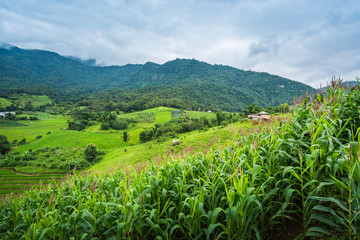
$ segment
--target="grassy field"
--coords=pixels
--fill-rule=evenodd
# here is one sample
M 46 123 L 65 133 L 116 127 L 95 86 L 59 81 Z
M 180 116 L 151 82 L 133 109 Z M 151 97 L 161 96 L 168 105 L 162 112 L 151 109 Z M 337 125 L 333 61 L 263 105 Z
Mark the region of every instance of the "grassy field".
M 19 94 L 14 94 L 9 97 L 9 100 L 11 100 L 11 101 L 18 105 L 25 106 L 26 103 L 31 102 L 31 104 L 35 107 L 44 105 L 48 104 L 52 104 L 53 102 L 48 96 L 42 95 L 37 95 Z
M 16 122 L 19 123 L 14 126 L 9 127 L 9 124 L 0 124 L 0 130 L 1 134 L 5 135 L 11 143 L 15 139 L 20 141 L 21 139 L 26 138 L 28 142 L 35 140 L 37 136 L 41 135 L 44 136 L 49 132 L 60 132 L 60 129 L 67 127 L 67 120 L 70 119 L 68 116 L 63 116 L 59 115 L 55 116 L 43 113 L 38 116 L 42 116 L 44 120 L 38 120 L 34 121 L 30 120 L 21 120 Z M 18 124 L 23 124 L 19 126 Z
M 167 122 L 171 120 L 171 111 L 176 110 L 176 109 L 164 107 L 160 107 L 156 108 L 150 109 L 144 111 L 131 113 L 118 116 L 118 118 L 122 118 L 139 120 L 140 122 L 136 123 L 134 126 L 129 129 L 122 131 L 118 130 L 100 130 L 101 124 L 97 124 L 89 127 L 84 131 L 98 133 L 114 133 L 121 134 L 125 131 L 130 135 L 130 139 L 129 144 L 135 144 L 139 143 L 139 135 L 145 128 L 149 128 L 154 127 L 155 124 L 159 123 L 159 124 Z M 203 117 L 210 118 L 214 118 L 217 116 L 213 113 L 202 112 L 190 111 L 186 111 L 190 117 L 195 118 L 199 118 Z
M 188 115 L 192 118 L 199 118 L 203 117 L 208 118 L 216 118 L 216 114 L 212 112 L 208 113 L 210 112 L 206 112 L 190 111 L 185 111 L 190 114 Z
M 123 142 L 122 134 L 114 133 L 98 133 L 86 132 L 67 130 L 57 131 L 49 135 L 46 135 L 42 138 L 33 142 L 21 146 L 13 151 L 24 152 L 29 149 L 35 149 L 43 147 L 54 147 L 59 146 L 67 148 L 74 148 L 83 149 L 90 143 L 94 143 L 99 149 L 106 150 L 111 149 L 128 146 L 130 144 Z
M 4 108 L 10 106 L 11 106 L 12 102 L 7 99 L 3 98 L 0 98 L 0 108 Z
M 239 123 L 223 128 L 217 127 L 201 131 L 195 131 L 184 134 L 180 134 L 179 138 L 182 144 L 176 146 L 172 146 L 171 139 L 156 140 L 139 145 L 139 135 L 146 128 L 150 128 L 157 124 L 165 123 L 171 120 L 171 108 L 160 107 L 143 111 L 120 115 L 118 118 L 131 118 L 141 121 L 134 124 L 131 128 L 126 130 L 130 136 L 130 142 L 123 142 L 123 131 L 117 130 L 100 131 L 100 124 L 91 126 L 83 131 L 59 130 L 67 127 L 67 121 L 70 117 L 37 112 L 24 114 L 19 116 L 37 116 L 40 120 L 33 121 L 29 120 L 16 121 L 9 121 L 0 128 L 1 132 L 11 141 L 15 139 L 20 140 L 25 137 L 28 141 L 28 144 L 21 145 L 14 149 L 13 152 L 25 153 L 27 151 L 40 149 L 48 147 L 52 149 L 38 154 L 35 160 L 29 162 L 24 166 L 15 166 L 16 171 L 29 174 L 57 172 L 62 171 L 55 167 L 50 167 L 53 165 L 57 166 L 73 158 L 84 158 L 83 153 L 86 146 L 90 143 L 94 143 L 98 149 L 105 151 L 105 155 L 101 161 L 90 168 L 90 170 L 94 170 L 105 171 L 113 167 L 132 165 L 151 161 L 160 156 L 174 156 L 183 152 L 196 151 L 202 151 L 211 145 L 226 141 L 227 138 L 240 128 L 247 130 L 253 127 L 247 123 Z M 213 118 L 217 116 L 213 113 L 188 111 L 189 116 L 193 118 L 200 118 L 202 117 Z M 42 135 L 42 138 L 35 140 L 38 135 Z M 21 177 L 17 177 L 16 181 L 20 181 Z M 9 187 L 8 188 L 15 190 L 15 188 Z M 3 176 L 4 179 L 8 177 Z M 9 181 L 12 179 L 5 179 Z
M 18 194 L 30 189 L 35 185 L 42 184 L 47 184 L 64 179 L 67 176 L 64 174 L 54 174 L 56 173 L 50 174 L 30 175 L 26 175 L 18 174 L 14 172 L 10 169 L 0 169 L 0 198 L 6 194 L 13 193 Z
M 90 168 L 90 170 L 97 171 L 105 171 L 115 167 L 116 168 L 122 168 L 125 166 L 148 162 L 160 157 L 175 157 L 184 154 L 188 154 L 192 152 L 205 152 L 214 147 L 225 143 L 230 138 L 236 135 L 248 134 L 254 127 L 251 122 L 245 121 L 247 122 L 232 124 L 226 127 L 215 127 L 204 131 L 195 131 L 178 135 L 181 145 L 173 146 L 172 142 L 170 139 L 164 142 L 160 142 L 155 140 L 141 144 L 119 148 L 107 153 L 101 161 Z

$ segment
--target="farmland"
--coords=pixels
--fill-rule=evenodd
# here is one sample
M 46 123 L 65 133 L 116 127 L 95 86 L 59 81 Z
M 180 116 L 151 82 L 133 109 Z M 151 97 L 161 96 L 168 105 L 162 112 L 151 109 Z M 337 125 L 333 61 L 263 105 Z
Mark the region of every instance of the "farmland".
M 84 159 L 84 151 L 87 145 L 91 143 L 95 144 L 100 151 L 105 151 L 104 159 L 91 168 L 91 170 L 104 171 L 110 166 L 124 166 L 135 163 L 148 161 L 160 155 L 166 154 L 170 149 L 174 153 L 178 153 L 186 146 L 192 148 L 200 141 L 209 142 L 214 129 L 199 133 L 195 132 L 186 134 L 181 134 L 180 139 L 184 138 L 182 145 L 172 149 L 171 139 L 164 140 L 139 145 L 139 135 L 144 129 L 154 127 L 155 124 L 160 124 L 168 122 L 171 118 L 171 113 L 174 109 L 161 107 L 140 112 L 119 115 L 118 118 L 131 119 L 136 119 L 136 123 L 127 130 L 131 139 L 124 143 L 122 131 L 114 130 L 100 130 L 100 124 L 91 125 L 83 131 L 64 130 L 70 117 L 69 116 L 53 115 L 41 112 L 29 113 L 18 115 L 20 118 L 24 117 L 35 116 L 41 120 L 32 121 L 30 120 L 19 120 L 17 121 L 5 120 L 1 128 L 3 133 L 8 136 L 9 141 L 14 142 L 25 138 L 27 143 L 18 145 L 12 152 L 22 154 L 30 154 L 34 160 L 28 161 L 13 167 L 18 172 L 30 174 L 61 172 L 69 171 L 69 167 L 76 163 L 80 159 Z M 200 113 L 189 111 L 187 115 L 198 115 L 194 117 L 206 117 L 210 119 L 214 119 L 214 113 Z M 222 134 L 222 142 L 229 136 L 229 130 L 227 128 L 216 131 Z M 138 154 L 140 152 L 144 153 L 142 155 Z M 83 166 L 82 162 L 79 163 Z
M 15 173 L 12 169 L 0 169 L 0 198 L 5 196 L 5 194 L 14 193 L 22 193 L 27 190 L 30 190 L 34 185 L 43 184 L 47 184 L 64 179 L 67 176 L 64 174 L 49 174 L 29 175 L 19 174 Z
M 36 137 L 40 135 L 45 136 L 49 132 L 53 133 L 56 132 L 60 132 L 62 128 L 67 128 L 67 123 L 68 117 L 59 115 L 54 116 L 49 114 L 38 113 L 34 116 L 39 116 L 42 120 L 32 121 L 34 120 L 29 120 L 9 121 L 9 123 L 5 124 L 0 123 L 0 131 L 3 135 L 8 136 L 8 140 L 11 142 L 15 140 L 19 141 L 24 138 L 28 141 L 33 141 Z M 8 127 L 12 125 L 19 125 L 12 127 Z
M 38 95 L 20 94 L 14 94 L 8 97 L 9 101 L 10 100 L 11 104 L 14 104 L 25 107 L 26 104 L 30 102 L 32 106 L 36 107 L 49 104 L 52 104 L 53 102 L 48 96 L 44 95 Z
M 233 125 L 228 131 L 233 133 L 226 142 L 203 147 L 204 151 L 196 152 L 181 150 L 184 154 L 156 157 L 153 161 L 135 162 L 127 162 L 134 167 L 123 167 L 101 173 L 93 173 L 83 176 L 78 175 L 64 183 L 28 192 L 22 197 L 0 203 L 0 233 L 7 239 L 25 238 L 66 239 L 70 238 L 101 239 L 287 239 L 301 238 L 360 239 L 360 187 L 359 116 L 360 92 L 356 89 L 346 89 L 338 83 L 327 92 L 327 96 L 318 96 L 313 99 L 305 98 L 291 115 L 255 129 L 247 134 L 237 134 Z M 92 168 L 105 169 L 104 161 L 113 167 L 123 159 L 122 153 L 113 151 Z M 180 135 L 181 140 L 191 142 L 199 136 Z M 215 128 L 209 130 L 209 137 L 222 134 Z M 150 141 L 139 145 L 153 149 Z M 129 149 L 135 153 L 140 149 Z

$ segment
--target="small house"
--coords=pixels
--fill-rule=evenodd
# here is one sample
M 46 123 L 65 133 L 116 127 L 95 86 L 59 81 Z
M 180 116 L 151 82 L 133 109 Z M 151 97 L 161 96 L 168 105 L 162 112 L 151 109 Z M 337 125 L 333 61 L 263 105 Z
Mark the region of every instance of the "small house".
M 258 117 L 260 117 L 256 114 L 251 114 L 246 117 L 249 119 L 254 120 L 258 120 Z
M 264 122 L 269 122 L 270 120 L 270 116 L 268 115 L 263 115 L 259 116 L 259 121 Z
M 270 121 L 270 117 L 269 114 L 263 111 L 261 112 L 260 112 L 256 114 L 251 114 L 247 116 L 247 118 L 252 120 L 255 121 L 267 122 Z

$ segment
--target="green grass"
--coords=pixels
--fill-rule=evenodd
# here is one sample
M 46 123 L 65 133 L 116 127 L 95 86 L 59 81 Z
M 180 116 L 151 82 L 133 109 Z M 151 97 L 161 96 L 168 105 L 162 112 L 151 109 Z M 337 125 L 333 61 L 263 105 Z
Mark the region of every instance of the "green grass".
M 12 105 L 13 103 L 7 99 L 3 98 L 0 98 L 0 107 L 3 108 L 7 107 Z
M 29 175 L 23 175 L 15 173 L 10 169 L 0 169 L 0 194 L 18 193 L 22 193 L 26 190 L 31 189 L 35 185 L 52 183 L 64 179 L 68 175 L 59 173 L 57 174 L 45 174 L 33 175 L 27 176 Z
M 23 190 L 18 189 L 16 190 L 0 190 L 0 196 L 4 196 L 6 194 L 17 194 L 22 193 L 25 191 Z
M 19 94 L 13 94 L 8 98 L 18 105 L 26 106 L 24 105 L 28 102 L 30 102 L 35 107 L 44 105 L 48 104 L 52 104 L 53 102 L 48 96 L 42 95 L 37 95 Z
M 53 175 L 41 176 L 43 175 L 37 176 L 38 175 L 31 176 L 16 174 L 15 175 L 9 176 L 2 176 L 1 175 L 0 180 L 17 180 L 15 179 L 24 180 L 33 180 L 50 179 L 62 179 L 64 175 L 52 176 Z
M 6 184 L 2 183 L 0 186 L 0 192 L 1 190 L 12 189 L 10 190 L 15 189 L 23 189 L 30 188 L 33 186 L 29 184 L 30 185 L 26 184 Z
M 4 180 L 0 181 L 0 186 L 8 184 L 39 184 L 40 182 L 44 184 L 47 184 L 55 181 L 57 180 L 47 180 L 49 179 L 42 180 L 44 179 L 40 180 L 36 180 L 30 179 L 25 180 L 21 179 L 16 179 L 18 180 Z
M 133 118 L 137 119 L 138 116 L 149 115 L 155 115 L 155 119 L 151 122 L 142 122 L 136 123 L 134 127 L 123 131 L 117 130 L 101 130 L 100 128 L 101 124 L 97 124 L 89 127 L 84 131 L 88 132 L 97 133 L 101 133 L 118 134 L 122 139 L 122 133 L 125 131 L 130 135 L 130 139 L 128 143 L 123 143 L 123 147 L 131 144 L 135 144 L 139 143 L 139 136 L 142 131 L 144 131 L 144 128 L 148 128 L 152 127 L 157 123 L 163 123 L 167 122 L 171 120 L 171 114 L 170 112 L 175 109 L 163 107 L 159 107 L 157 108 L 149 109 L 144 111 L 125 114 L 118 116 L 118 118 Z M 144 118 L 140 118 L 140 120 L 144 120 Z
M 97 133 L 66 130 L 55 132 L 31 143 L 23 145 L 13 151 L 23 152 L 29 149 L 35 149 L 43 147 L 55 147 L 60 146 L 66 148 L 76 148 L 83 149 L 90 143 L 94 143 L 100 149 L 104 150 L 122 147 L 130 145 L 128 143 L 124 143 L 122 139 L 122 134 L 116 133 Z
M 112 168 L 122 167 L 130 165 L 134 165 L 138 163 L 145 163 L 151 161 L 156 157 L 165 155 L 172 156 L 179 155 L 186 151 L 192 151 L 192 152 L 208 150 L 207 148 L 211 148 L 216 145 L 226 142 L 227 139 L 242 130 L 242 134 L 247 134 L 254 128 L 251 122 L 245 121 L 247 122 L 232 124 L 226 127 L 216 127 L 203 131 L 195 131 L 178 135 L 181 144 L 177 146 L 173 146 L 171 139 L 162 142 L 155 140 L 141 144 L 119 148 L 107 153 L 102 160 L 91 167 L 90 170 L 94 170 L 105 171 Z
M 54 115 L 44 112 L 40 112 L 36 111 L 38 112 L 26 112 L 22 114 L 17 115 L 18 117 L 22 117 L 24 116 L 28 117 L 35 116 L 39 118 L 40 119 L 46 120 L 50 119 L 54 119 L 59 118 L 59 115 Z
M 5 174 L 12 173 L 12 170 L 10 169 L 0 169 L 0 174 Z
M 3 128 L 16 127 L 20 127 L 29 126 L 26 124 L 20 123 L 16 121 L 12 120 L 0 120 L 0 129 Z
M 15 139 L 20 141 L 21 139 L 26 138 L 28 142 L 35 140 L 37 136 L 41 135 L 44 136 L 49 132 L 60 132 L 60 129 L 67 127 L 67 120 L 70 118 L 67 116 L 63 116 L 59 115 L 52 118 L 44 119 L 43 121 L 39 120 L 36 121 L 26 120 L 17 121 L 17 123 L 22 124 L 21 126 L 16 125 L 11 127 L 7 126 L 2 126 L 0 123 L 0 130 L 1 134 L 5 135 L 11 143 Z M 31 121 L 34 124 L 30 124 Z
M 199 118 L 203 117 L 207 118 L 212 119 L 216 118 L 216 114 L 212 112 L 208 113 L 210 112 L 206 112 L 190 111 L 186 111 L 192 119 L 193 118 Z

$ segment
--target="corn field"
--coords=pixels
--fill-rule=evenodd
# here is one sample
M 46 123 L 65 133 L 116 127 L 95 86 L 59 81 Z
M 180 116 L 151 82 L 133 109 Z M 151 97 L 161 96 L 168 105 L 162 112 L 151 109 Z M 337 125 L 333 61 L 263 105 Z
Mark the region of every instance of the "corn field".
M 258 133 L 246 137 L 236 136 L 221 150 L 215 148 L 207 153 L 190 156 L 185 159 L 173 159 L 168 162 L 150 164 L 142 170 L 129 169 L 101 175 L 93 174 L 75 177 L 62 184 L 58 184 L 36 189 L 20 197 L 13 197 L 0 202 L 0 238 L 7 239 L 172 239 L 273 239 L 291 232 L 291 238 L 304 239 L 360 239 L 360 152 L 359 148 L 360 136 L 360 92 L 358 88 L 345 87 L 339 82 L 334 82 L 324 95 L 319 94 L 313 99 L 306 97 L 301 104 L 291 114 L 291 120 L 278 121 L 268 125 L 264 125 Z

